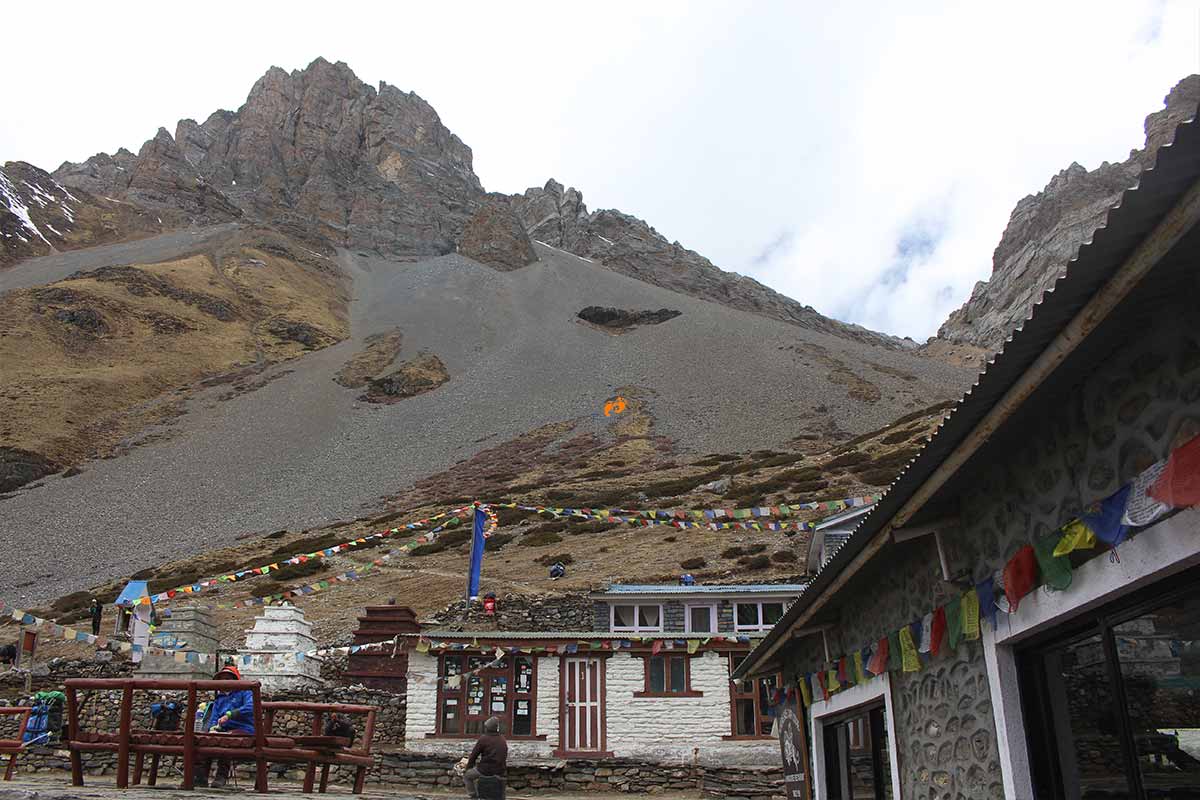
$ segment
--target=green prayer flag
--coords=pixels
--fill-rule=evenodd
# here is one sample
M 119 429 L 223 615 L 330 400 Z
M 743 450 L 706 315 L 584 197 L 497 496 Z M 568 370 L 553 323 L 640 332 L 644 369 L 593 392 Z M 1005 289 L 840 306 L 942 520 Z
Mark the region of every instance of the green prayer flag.
M 953 599 L 944 606 L 945 610 L 947 625 L 947 641 L 951 650 L 956 649 L 958 643 L 962 637 L 962 626 L 961 605 L 958 599 Z
M 1054 552 L 1060 539 L 1059 533 L 1055 532 L 1041 539 L 1034 543 L 1034 550 L 1042 580 L 1045 585 L 1057 590 L 1063 590 L 1069 587 L 1072 581 L 1072 568 L 1068 557 L 1064 555 L 1055 555 Z
M 903 659 L 902 648 L 898 631 L 889 634 L 889 646 L 888 671 L 897 671 L 902 669 L 903 663 Z

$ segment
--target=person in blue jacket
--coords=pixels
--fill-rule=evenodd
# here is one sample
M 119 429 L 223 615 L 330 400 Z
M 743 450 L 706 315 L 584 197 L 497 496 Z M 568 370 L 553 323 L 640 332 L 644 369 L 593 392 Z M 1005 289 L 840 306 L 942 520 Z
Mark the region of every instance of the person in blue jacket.
M 254 719 L 253 694 L 248 688 L 228 692 L 218 691 L 205 712 L 202 729 L 209 733 L 228 734 L 245 736 L 255 734 Z M 230 759 L 218 759 L 218 767 L 212 783 L 213 788 L 223 787 L 227 782 L 231 767 Z M 207 759 L 201 763 L 194 783 L 201 787 L 208 787 L 208 776 L 213 759 Z M 231 664 L 223 667 L 214 676 L 214 680 L 242 680 L 237 668 Z

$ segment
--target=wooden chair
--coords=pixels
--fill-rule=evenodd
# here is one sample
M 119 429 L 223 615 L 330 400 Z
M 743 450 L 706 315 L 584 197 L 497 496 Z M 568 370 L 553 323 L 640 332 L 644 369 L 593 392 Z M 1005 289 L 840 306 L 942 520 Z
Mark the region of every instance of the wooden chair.
M 24 748 L 24 737 L 29 721 L 32 709 L 27 707 L 0 707 L 0 715 L 19 717 L 17 724 L 17 730 L 14 739 L 0 739 L 0 758 L 5 755 L 9 755 L 9 760 L 4 775 L 4 781 L 11 781 L 15 773 L 16 761 L 17 757 Z

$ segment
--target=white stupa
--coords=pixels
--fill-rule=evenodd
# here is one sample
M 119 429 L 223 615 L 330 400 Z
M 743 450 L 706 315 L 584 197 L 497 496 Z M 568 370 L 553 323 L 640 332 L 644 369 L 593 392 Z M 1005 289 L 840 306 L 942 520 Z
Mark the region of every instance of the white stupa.
M 237 664 L 244 680 L 260 680 L 264 694 L 280 691 L 323 686 L 320 674 L 322 659 L 309 653 L 317 648 L 310 622 L 306 621 L 300 608 L 286 604 L 265 607 L 263 615 L 256 617 L 254 627 L 247 631 L 245 646 L 239 650 Z M 296 653 L 305 653 L 305 657 L 297 658 Z

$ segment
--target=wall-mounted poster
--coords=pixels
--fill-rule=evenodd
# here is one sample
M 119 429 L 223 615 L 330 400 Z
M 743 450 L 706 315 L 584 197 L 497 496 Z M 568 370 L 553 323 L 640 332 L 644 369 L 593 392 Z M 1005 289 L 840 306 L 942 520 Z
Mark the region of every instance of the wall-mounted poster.
M 785 797 L 789 800 L 807 800 L 811 797 L 808 778 L 808 754 L 803 713 L 798 704 L 797 693 L 794 688 L 788 692 L 789 696 L 779 708 L 778 726 L 782 760 L 784 769 Z

